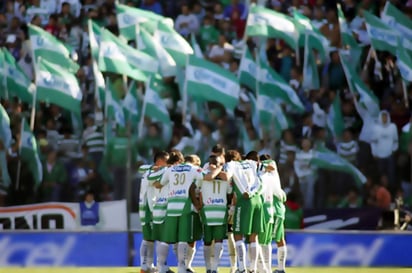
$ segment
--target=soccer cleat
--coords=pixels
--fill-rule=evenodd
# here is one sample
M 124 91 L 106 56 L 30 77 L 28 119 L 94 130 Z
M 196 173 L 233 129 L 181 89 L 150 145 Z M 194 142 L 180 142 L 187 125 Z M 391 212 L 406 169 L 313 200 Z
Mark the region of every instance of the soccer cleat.
M 241 270 L 237 269 L 236 269 L 235 273 L 246 273 L 246 270 L 239 271 Z
M 273 273 L 285 273 L 285 271 L 283 270 L 277 270 L 273 271 Z
M 191 268 L 187 268 L 186 271 L 188 273 L 195 273 L 195 271 Z
M 176 273 L 170 269 L 170 268 L 165 272 L 168 273 Z
M 214 270 L 210 273 L 216 273 L 218 272 Z
M 237 268 L 235 267 L 231 267 L 230 269 L 230 273 L 236 273 L 237 272 Z

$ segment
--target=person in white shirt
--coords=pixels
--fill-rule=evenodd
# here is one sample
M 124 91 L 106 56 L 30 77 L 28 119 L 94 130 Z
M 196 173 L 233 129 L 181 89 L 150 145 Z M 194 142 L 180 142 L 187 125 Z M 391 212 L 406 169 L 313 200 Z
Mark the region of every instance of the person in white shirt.
M 213 45 L 210 50 L 208 56 L 208 58 L 210 61 L 220 65 L 227 69 L 229 68 L 229 62 L 231 54 L 233 50 L 233 46 L 227 42 L 225 36 L 221 34 L 219 37 L 218 44 Z
M 301 149 L 297 152 L 295 157 L 294 166 L 295 172 L 298 178 L 301 191 L 304 197 L 304 207 L 308 209 L 313 208 L 314 198 L 315 172 L 314 168 L 311 165 L 311 161 L 313 157 L 312 143 L 308 138 L 303 138 L 301 144 Z
M 187 38 L 191 33 L 195 33 L 198 31 L 199 27 L 199 22 L 197 17 L 193 14 L 189 12 L 189 8 L 187 4 L 183 4 L 181 7 L 181 13 L 176 19 L 175 24 L 175 28 L 178 33 Z
M 378 169 L 381 175 L 386 175 L 388 178 L 391 185 L 395 185 L 395 160 L 393 155 L 398 149 L 398 133 L 396 125 L 393 122 L 392 124 L 389 113 L 385 110 L 380 112 L 378 121 L 373 128 L 372 137 L 372 143 L 371 148 L 373 157 L 376 159 Z

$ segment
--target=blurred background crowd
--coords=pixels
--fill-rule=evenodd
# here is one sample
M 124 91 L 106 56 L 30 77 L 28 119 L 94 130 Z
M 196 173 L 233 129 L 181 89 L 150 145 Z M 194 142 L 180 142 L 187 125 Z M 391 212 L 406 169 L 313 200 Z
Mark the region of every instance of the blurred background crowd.
M 329 40 L 331 46 L 328 61 L 318 65 L 320 89 L 305 91 L 302 86 L 302 64 L 297 62 L 295 51 L 279 39 L 267 39 L 266 55 L 270 65 L 294 88 L 305 107 L 305 113 L 299 114 L 284 109 L 293 126 L 274 135 L 258 136 L 252 122 L 253 115 L 247 88 L 242 88 L 239 104 L 233 113 L 229 113 L 218 103 L 208 103 L 206 113 L 199 114 L 193 109 L 190 124 L 182 123 L 178 85 L 172 80 L 166 81 L 162 98 L 169 110 L 174 124 L 171 142 L 163 137 L 161 124 L 145 122 L 144 138 L 138 140 L 132 135 L 132 147 L 127 146 L 128 134 L 120 131 L 117 136 L 120 140 L 116 145 L 104 144 L 103 118 L 96 108 L 87 20 L 92 19 L 115 34 L 119 34 L 114 0 L 5 0 L 0 2 L 0 45 L 9 51 L 29 78 L 33 78 L 32 61 L 27 27 L 28 23 L 41 27 L 75 49 L 80 68 L 77 75 L 83 94 L 81 120 L 76 119 L 68 112 L 55 105 L 40 103 L 37 109 L 34 132 L 40 151 L 43 168 L 43 180 L 37 188 L 27 166 L 28 162 L 21 161 L 19 184 L 15 183 L 19 167 L 18 137 L 21 116 L 30 117 L 30 108 L 15 98 L 2 98 L 1 103 L 10 115 L 14 143 L 9 150 L 0 149 L 7 156 L 1 167 L 7 167 L 11 182 L 8 186 L 1 182 L 1 204 L 6 206 L 51 201 L 77 201 L 85 191 L 93 189 L 100 201 L 123 198 L 116 192 L 117 180 L 125 184 L 126 150 L 132 148 L 133 195 L 137 205 L 139 177 L 136 171 L 139 164 L 149 163 L 154 150 L 177 148 L 187 153 L 197 153 L 205 161 L 213 145 L 220 144 L 229 149 L 245 149 L 238 123 L 238 119 L 244 122 L 253 150 L 270 154 L 277 159 L 282 183 L 288 195 L 289 210 L 304 208 L 358 208 L 368 206 L 390 209 L 397 198 L 402 197 L 404 203 L 412 205 L 411 163 L 412 145 L 412 121 L 410 107 L 412 100 L 412 86 L 408 84 L 405 96 L 394 56 L 386 52 L 377 52 L 376 58 L 367 58 L 370 46 L 367 36 L 362 11 L 366 10 L 378 16 L 387 2 L 383 0 L 334 1 L 310 0 L 247 1 L 237 0 L 151 0 L 119 1 L 124 4 L 151 11 L 174 19 L 174 25 L 177 32 L 187 39 L 194 33 L 205 58 L 236 74 L 238 69 L 241 55 L 235 48 L 243 39 L 250 2 L 257 2 L 271 9 L 287 14 L 296 9 L 309 18 L 314 26 Z M 337 49 L 342 47 L 336 4 L 341 4 L 345 17 L 354 36 L 363 49 L 361 57 L 361 77 L 379 99 L 381 113 L 377 120 L 369 119 L 357 110 L 357 99 L 349 90 Z M 313 148 L 323 146 L 333 150 L 356 166 L 368 179 L 360 188 L 349 174 L 314 168 L 308 164 L 308 154 Z M 341 109 L 344 121 L 344 131 L 341 138 L 336 138 L 327 130 L 326 115 L 336 93 L 341 97 Z M 395 0 L 391 3 L 412 19 L 412 1 Z M 304 203 L 301 189 L 311 187 L 314 196 Z M 255 45 L 255 39 L 248 39 L 247 44 L 252 52 Z

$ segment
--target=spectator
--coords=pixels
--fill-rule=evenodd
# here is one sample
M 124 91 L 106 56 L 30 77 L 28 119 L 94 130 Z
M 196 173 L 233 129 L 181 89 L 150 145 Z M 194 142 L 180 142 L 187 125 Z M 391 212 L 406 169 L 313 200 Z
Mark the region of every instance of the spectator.
M 340 156 L 356 166 L 357 165 L 357 161 L 359 149 L 358 143 L 353 139 L 353 135 L 350 129 L 345 129 L 342 136 L 342 141 L 338 142 L 337 147 L 337 152 Z
M 363 203 L 361 196 L 359 195 L 359 191 L 356 187 L 352 187 L 349 191 L 344 199 L 338 204 L 338 208 L 361 208 Z
M 368 200 L 368 205 L 373 206 L 379 208 L 383 210 L 389 210 L 391 201 L 391 197 L 390 193 L 385 186 L 381 185 L 381 183 L 379 183 L 373 185 L 371 191 L 370 197 Z
M 296 153 L 296 157 L 294 163 L 294 169 L 299 180 L 299 184 L 301 189 L 301 191 L 304 197 L 304 208 L 307 209 L 313 208 L 314 202 L 314 197 L 315 175 L 315 171 L 313 167 L 310 163 L 313 157 L 312 144 L 310 140 L 304 137 L 301 142 L 301 149 Z
M 208 55 L 208 59 L 213 62 L 222 66 L 227 69 L 229 68 L 230 52 L 229 50 L 231 46 L 228 44 L 224 35 L 220 34 L 219 37 L 218 44 L 213 45 Z
M 100 126 L 95 125 L 95 118 L 93 114 L 89 114 L 86 118 L 85 123 L 86 127 L 83 133 L 82 140 L 83 145 L 88 149 L 88 153 L 93 160 L 97 167 L 99 167 L 102 160 L 104 151 L 105 143 L 104 139 L 103 128 Z
M 70 3 L 66 2 L 63 2 L 61 6 L 61 11 L 59 15 L 59 24 L 62 28 L 62 26 L 66 26 L 66 27 L 72 24 L 75 19 L 75 18 L 71 12 L 71 7 Z
M 163 15 L 163 9 L 159 1 L 155 0 L 143 0 L 140 7 L 142 9 L 151 11 L 160 15 Z
M 313 19 L 311 20 L 312 24 L 316 29 L 320 29 L 321 27 L 327 23 L 327 21 L 324 16 L 324 12 L 321 7 L 315 7 L 313 10 Z
M 231 0 L 231 4 L 225 7 L 224 12 L 224 18 L 227 19 L 233 19 L 233 16 L 240 18 L 242 20 L 246 20 L 247 16 L 247 10 L 244 4 L 240 3 L 239 4 L 239 0 Z
M 183 37 L 188 38 L 190 34 L 195 33 L 197 33 L 199 29 L 199 22 L 197 17 L 192 13 L 191 14 L 187 4 L 185 4 L 181 6 L 181 13 L 176 19 L 174 24 L 175 26 L 176 31 L 182 35 Z
M 40 189 L 40 201 L 45 202 L 56 201 L 60 201 L 61 190 L 67 182 L 67 172 L 64 166 L 57 157 L 57 151 L 50 147 L 47 156 L 46 160 L 43 164 L 43 180 Z
M 395 163 L 394 154 L 398 148 L 398 134 L 396 126 L 391 122 L 389 113 L 386 111 L 381 111 L 379 116 L 378 123 L 374 126 L 372 139 L 373 139 L 371 147 L 372 153 L 376 160 L 378 169 L 381 175 L 385 175 L 387 176 L 392 187 L 395 186 Z
M 82 227 L 82 229 L 90 230 L 97 229 L 101 228 L 101 227 L 103 223 L 103 215 L 100 208 L 99 202 L 96 202 L 95 198 L 94 193 L 91 189 L 84 194 L 84 198 L 80 203 L 80 224 Z
M 304 225 L 303 218 L 303 210 L 299 203 L 298 202 L 298 196 L 296 193 L 292 192 L 287 195 L 287 200 L 285 204 L 286 209 L 285 218 L 285 222 L 284 224 L 286 229 L 303 229 Z
M 45 30 L 51 34 L 57 37 L 59 32 L 58 25 L 58 17 L 55 15 L 53 14 L 49 16 L 48 24 L 45 26 Z
M 330 41 L 330 45 L 333 47 L 340 48 L 340 43 L 341 45 L 340 38 L 340 34 L 338 18 L 336 10 L 336 8 L 329 8 L 329 9 L 326 14 L 327 23 L 326 23 L 320 28 L 320 32 Z
M 286 164 L 288 156 L 288 152 L 296 152 L 297 148 L 295 138 L 292 131 L 290 130 L 284 130 L 282 133 L 282 137 L 280 141 L 279 154 L 278 162 L 279 166 Z

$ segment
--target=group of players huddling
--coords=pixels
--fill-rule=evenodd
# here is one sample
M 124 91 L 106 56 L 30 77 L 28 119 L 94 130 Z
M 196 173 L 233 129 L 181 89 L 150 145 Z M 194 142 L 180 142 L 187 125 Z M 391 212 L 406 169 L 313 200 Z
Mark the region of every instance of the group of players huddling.
M 143 233 L 143 240 L 140 247 L 141 265 L 141 273 L 153 272 L 154 254 L 154 241 L 156 241 L 157 269 L 159 273 L 171 272 L 167 264 L 169 245 L 173 245 L 173 249 L 178 261 L 178 273 L 193 272 L 191 265 L 196 249 L 195 242 L 203 238 L 206 273 L 217 273 L 220 259 L 223 251 L 223 240 L 227 239 L 232 272 L 244 273 L 248 272 L 271 273 L 272 259 L 272 239 L 277 243 L 277 268 L 273 273 L 284 273 L 287 250 L 284 238 L 284 221 L 286 196 L 282 189 L 275 161 L 268 155 L 258 156 L 257 152 L 249 152 L 244 158 L 235 150 L 226 151 L 218 145 L 213 148 L 208 162 L 202 167 L 198 155 L 189 155 L 185 157 L 178 151 L 155 153 L 153 165 L 142 165 L 139 170 L 143 174 L 140 193 L 139 210 Z

